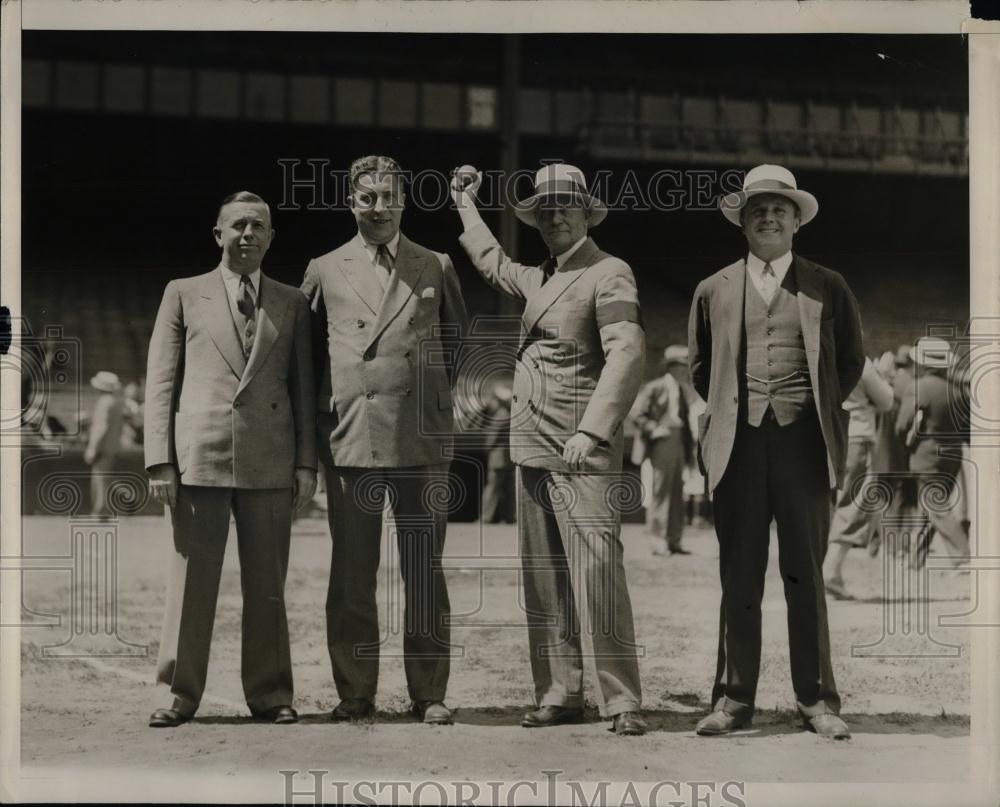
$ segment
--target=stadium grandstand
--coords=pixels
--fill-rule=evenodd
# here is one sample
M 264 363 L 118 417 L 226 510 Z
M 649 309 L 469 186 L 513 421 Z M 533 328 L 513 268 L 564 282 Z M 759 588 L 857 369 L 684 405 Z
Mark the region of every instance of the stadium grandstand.
M 23 37 L 23 313 L 37 336 L 49 328 L 80 345 L 78 366 L 65 368 L 84 382 L 98 370 L 112 370 L 124 380 L 139 380 L 160 295 L 168 279 L 207 271 L 218 259 L 211 231 L 218 200 L 234 190 L 249 188 L 271 201 L 278 235 L 264 268 L 278 279 L 298 285 L 307 261 L 350 237 L 355 227 L 329 177 L 361 153 L 390 153 L 412 172 L 470 163 L 487 170 L 533 169 L 545 160 L 560 159 L 579 165 L 616 207 L 594 235 L 603 248 L 628 260 L 636 274 L 647 327 L 650 371 L 665 345 L 684 340 L 690 296 L 699 280 L 744 253 L 744 240 L 715 210 L 723 171 L 743 171 L 762 161 L 784 163 L 821 202 L 820 215 L 795 239 L 798 251 L 843 273 L 860 300 L 870 355 L 910 342 L 932 324 L 963 326 L 968 317 L 968 94 L 966 44 L 959 36 L 864 36 L 466 35 L 25 31 Z M 476 277 L 457 243 L 460 223 L 439 192 L 432 203 L 409 205 L 402 228 L 424 244 L 450 254 L 459 270 L 471 313 L 495 317 L 512 311 Z M 497 210 L 487 220 L 522 261 L 541 260 L 541 239 Z M 81 409 L 70 391 L 50 400 L 51 413 L 71 420 Z M 670 210 L 652 197 L 670 181 Z

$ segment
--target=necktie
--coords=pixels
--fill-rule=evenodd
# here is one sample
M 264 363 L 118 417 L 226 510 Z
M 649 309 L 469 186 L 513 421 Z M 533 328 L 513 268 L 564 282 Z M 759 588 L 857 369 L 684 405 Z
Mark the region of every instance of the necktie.
M 248 359 L 253 346 L 255 331 L 256 301 L 252 283 L 248 275 L 243 275 L 240 279 L 240 286 L 237 298 L 237 307 L 244 320 L 242 338 L 244 354 Z
M 771 265 L 768 261 L 763 268 L 761 278 L 761 292 L 763 297 L 768 304 L 771 302 L 777 289 L 777 280 L 776 275 Z
M 542 285 L 544 286 L 547 281 L 553 276 L 556 268 L 556 261 L 550 257 L 541 266 L 543 273 Z
M 377 246 L 375 261 L 376 275 L 384 291 L 387 287 L 392 269 L 392 258 L 386 245 L 382 244 Z

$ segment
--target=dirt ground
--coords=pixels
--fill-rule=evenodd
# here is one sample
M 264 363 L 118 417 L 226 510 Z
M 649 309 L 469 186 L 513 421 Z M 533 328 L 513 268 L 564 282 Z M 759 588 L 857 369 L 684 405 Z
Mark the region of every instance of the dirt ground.
M 401 657 L 400 614 L 386 601 L 399 602 L 396 586 L 379 584 L 384 634 L 377 722 L 372 725 L 331 724 L 326 715 L 337 701 L 325 644 L 324 606 L 329 564 L 329 537 L 323 520 L 307 519 L 296 522 L 287 590 L 299 726 L 277 727 L 251 722 L 243 702 L 239 676 L 240 587 L 232 534 L 222 582 L 207 694 L 195 721 L 174 730 L 151 730 L 145 725 L 151 709 L 169 702 L 154 683 L 169 534 L 163 519 L 131 517 L 118 523 L 118 633 L 123 640 L 147 646 L 139 657 L 48 658 L 43 650 L 68 638 L 69 573 L 39 570 L 24 574 L 24 604 L 35 622 L 59 613 L 61 625 L 23 630 L 21 752 L 25 768 L 205 773 L 235 775 L 292 769 L 327 768 L 346 780 L 358 778 L 539 780 L 543 770 L 560 770 L 568 780 L 746 780 L 753 782 L 953 782 L 968 778 L 970 673 L 967 629 L 939 626 L 938 617 L 967 613 L 975 602 L 975 576 L 931 571 L 926 603 L 894 584 L 889 605 L 882 607 L 883 565 L 862 552 L 851 553 L 844 571 L 857 600 L 830 603 L 830 624 L 836 676 L 854 738 L 848 743 L 830 743 L 800 729 L 791 694 L 783 598 L 773 542 L 764 609 L 765 639 L 757 717 L 752 730 L 716 740 L 696 737 L 693 726 L 706 709 L 715 662 L 719 592 L 716 543 L 712 530 L 690 530 L 685 541 L 694 554 L 688 557 L 654 558 L 640 527 L 629 524 L 623 532 L 628 580 L 634 609 L 646 711 L 652 731 L 642 738 L 616 738 L 589 699 L 588 723 L 532 732 L 517 725 L 532 693 L 525 628 L 519 600 L 515 528 L 452 523 L 447 544 L 450 595 L 457 624 L 448 704 L 455 710 L 455 727 L 424 727 L 408 717 Z M 24 552 L 30 555 L 65 556 L 70 540 L 67 520 L 37 516 L 24 521 Z M 383 552 L 383 580 L 398 580 L 393 552 Z M 282 798 L 276 772 L 274 791 L 263 800 Z

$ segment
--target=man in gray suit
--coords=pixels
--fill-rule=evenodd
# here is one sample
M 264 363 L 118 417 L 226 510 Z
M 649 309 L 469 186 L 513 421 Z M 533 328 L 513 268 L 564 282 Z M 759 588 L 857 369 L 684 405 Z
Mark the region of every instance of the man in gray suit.
M 231 515 L 235 516 L 243 594 L 242 680 L 246 699 L 253 716 L 276 723 L 296 723 L 284 591 L 293 511 L 309 501 L 316 485 L 315 400 L 312 378 L 308 306 L 298 290 L 272 280 L 261 272 L 261 263 L 274 236 L 268 206 L 258 195 L 243 191 L 223 200 L 213 234 L 222 251 L 220 266 L 207 274 L 171 281 L 165 289 L 151 339 L 148 358 L 144 450 L 153 498 L 171 508 L 174 547 L 158 663 L 158 682 L 170 687 L 172 706 L 155 710 L 149 722 L 152 727 L 174 727 L 193 717 L 204 691 L 219 584 Z
M 798 707 L 808 728 L 827 738 L 847 739 L 850 731 L 838 715 L 841 706 L 832 671 L 822 570 L 830 522 L 831 490 L 839 487 L 845 470 L 847 413 L 841 406 L 861 376 L 864 360 L 858 304 L 841 275 L 790 252 L 794 234 L 819 211 L 815 196 L 797 188 L 793 174 L 780 166 L 761 165 L 746 174 L 743 191 L 723 197 L 722 210 L 728 221 L 742 228 L 750 254 L 702 281 L 695 291 L 689 323 L 690 370 L 695 389 L 708 405 L 699 422 L 699 457 L 714 495 L 715 524 L 720 547 L 722 594 L 717 668 L 712 697 L 715 710 L 697 725 L 700 736 L 724 734 L 751 724 L 761 655 L 761 609 L 771 521 L 776 520 L 781 574 L 787 606 L 792 678 Z
M 325 468 L 333 550 L 326 610 L 328 646 L 335 681 L 341 700 L 330 716 L 335 720 L 373 718 L 378 675 L 380 638 L 376 594 L 384 498 L 389 493 L 405 591 L 404 664 L 413 711 L 424 723 L 447 724 L 453 721 L 444 702 L 449 672 L 449 600 L 441 564 L 448 513 L 448 472 L 453 442 L 452 390 L 456 382 L 456 349 L 469 324 L 458 280 L 449 257 L 413 243 L 398 230 L 405 202 L 402 169 L 391 157 L 366 156 L 350 165 L 351 205 L 359 233 L 344 245 L 308 263 L 302 288 L 313 310 L 319 368 L 318 417 L 320 457 Z
M 468 186 L 457 176 L 451 188 L 465 229 L 460 241 L 481 276 L 496 289 L 525 302 L 511 408 L 511 458 L 517 466 L 518 527 L 537 708 L 524 716 L 522 726 L 533 728 L 581 721 L 583 712 L 582 641 L 597 667 L 599 710 L 622 736 L 645 733 L 631 606 L 623 568 L 616 486 L 621 484 L 624 421 L 637 394 L 642 378 L 645 342 L 634 276 L 625 262 L 601 251 L 587 233 L 608 214 L 604 204 L 588 193 L 582 172 L 574 166 L 554 163 L 536 172 L 535 194 L 517 205 L 516 213 L 523 222 L 538 229 L 551 257 L 540 266 L 521 265 L 508 257 L 478 215 L 473 196 L 481 178 L 473 172 Z

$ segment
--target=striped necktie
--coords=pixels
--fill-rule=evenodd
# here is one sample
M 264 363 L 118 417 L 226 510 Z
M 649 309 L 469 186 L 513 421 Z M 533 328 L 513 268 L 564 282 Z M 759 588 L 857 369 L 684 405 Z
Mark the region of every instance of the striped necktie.
M 242 275 L 240 279 L 240 287 L 237 296 L 237 309 L 244 320 L 242 336 L 242 345 L 245 357 L 249 358 L 252 349 L 256 327 L 256 315 L 257 301 L 249 275 Z
M 385 244 L 381 244 L 377 247 L 375 259 L 376 275 L 384 291 L 387 288 L 392 269 L 392 258 L 387 246 Z
M 777 277 L 770 262 L 766 262 L 763 268 L 761 276 L 761 293 L 766 302 L 770 304 L 777 290 Z

